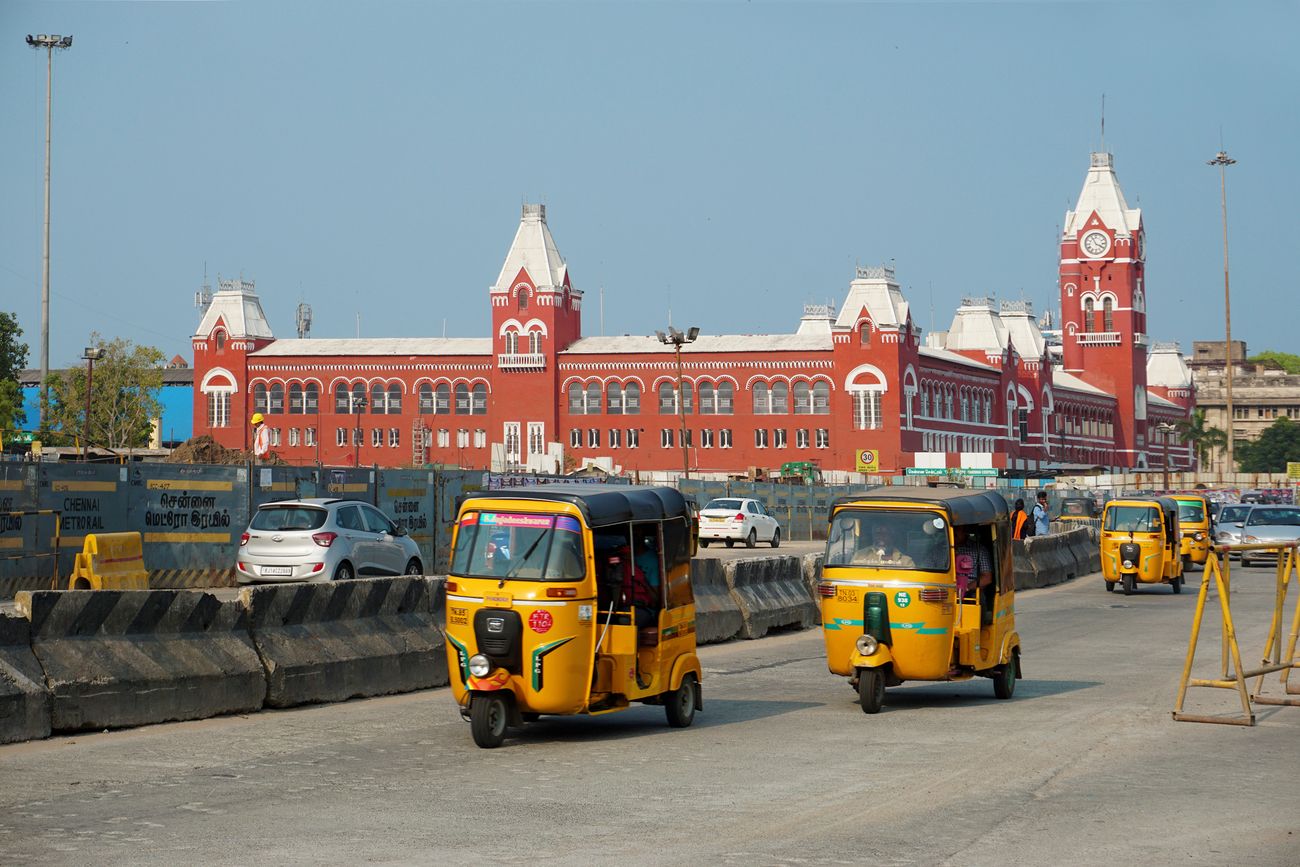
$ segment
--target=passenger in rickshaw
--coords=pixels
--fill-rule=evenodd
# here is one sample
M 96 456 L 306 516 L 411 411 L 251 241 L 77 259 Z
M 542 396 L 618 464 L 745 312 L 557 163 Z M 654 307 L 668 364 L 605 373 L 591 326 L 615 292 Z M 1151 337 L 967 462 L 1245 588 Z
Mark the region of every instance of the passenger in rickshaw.
M 976 597 L 980 600 L 981 625 L 991 625 L 993 621 L 993 610 L 994 604 L 992 555 L 987 544 L 969 531 L 967 527 L 959 525 L 954 527 L 955 562 L 958 596 L 964 598 Z
M 638 528 L 630 597 L 635 609 L 635 620 L 638 627 L 657 625 L 657 615 L 660 605 L 661 570 L 660 565 L 657 526 L 648 528 Z

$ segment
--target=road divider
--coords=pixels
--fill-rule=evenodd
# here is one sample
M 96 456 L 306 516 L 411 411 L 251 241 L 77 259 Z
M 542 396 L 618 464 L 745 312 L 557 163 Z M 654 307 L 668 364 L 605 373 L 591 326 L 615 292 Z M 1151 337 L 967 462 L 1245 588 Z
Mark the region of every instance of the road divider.
M 445 640 L 434 619 L 429 579 L 419 576 L 306 584 L 266 585 L 242 589 L 239 602 L 246 608 L 252 641 L 266 675 L 266 706 L 282 707 L 412 691 L 447 684 Z
M 796 556 L 768 556 L 724 561 L 724 577 L 742 617 L 740 636 L 747 639 L 761 638 L 771 629 L 792 627 L 803 629 L 816 625 L 818 607 L 804 582 L 802 559 Z
M 695 601 L 697 642 L 701 644 L 716 643 L 731 640 L 739 636 L 743 627 L 743 620 L 739 606 L 730 589 L 724 570 L 724 561 L 716 558 L 696 558 L 691 561 L 691 581 Z
M 46 686 L 44 673 L 31 648 L 30 623 L 26 618 L 0 611 L 0 744 L 48 737 L 51 732 L 50 696 Z
M 111 728 L 192 719 L 257 710 L 262 706 L 266 688 L 262 667 L 250 638 L 245 610 L 235 601 L 224 602 L 205 592 L 168 590 L 133 591 L 95 590 L 21 592 L 16 598 L 17 608 L 29 619 L 31 648 L 40 665 L 51 699 L 51 722 L 53 731 Z

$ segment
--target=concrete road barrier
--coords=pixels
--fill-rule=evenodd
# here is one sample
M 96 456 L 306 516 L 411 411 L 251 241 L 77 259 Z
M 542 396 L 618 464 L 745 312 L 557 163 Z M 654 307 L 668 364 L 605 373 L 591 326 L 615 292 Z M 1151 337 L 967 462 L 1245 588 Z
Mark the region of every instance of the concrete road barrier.
M 345 700 L 350 698 L 407 692 L 448 684 L 444 635 L 435 623 L 429 581 L 420 575 L 314 584 L 270 585 L 244 588 L 240 601 L 248 610 L 252 640 L 265 672 L 267 686 L 266 705 L 276 707 Z
M 698 644 L 717 643 L 733 639 L 741 633 L 743 622 L 739 606 L 732 594 L 723 570 L 724 561 L 712 558 L 696 558 L 691 560 L 691 578 L 696 610 L 696 635 Z
M 264 673 L 248 634 L 246 615 L 237 602 L 223 602 L 207 592 L 170 590 L 28 591 L 18 594 L 17 607 L 29 618 L 31 648 L 43 671 L 51 697 L 51 722 L 53 731 L 109 728 L 202 718 L 261 709 L 266 689 Z
M 804 585 L 809 597 L 813 601 L 815 616 L 814 625 L 821 625 L 821 597 L 817 589 L 822 577 L 823 552 L 803 555 L 801 567 Z
M 1013 557 L 1014 585 L 1016 590 L 1030 589 L 1040 586 L 1037 582 L 1037 574 L 1026 547 L 1027 540 L 1012 540 Z
M 51 733 L 51 699 L 46 687 L 44 674 L 30 646 L 30 623 L 25 617 L 7 613 L 0 613 L 0 744 L 48 737 Z
M 804 583 L 801 558 L 793 556 L 777 556 L 724 561 L 724 575 L 739 608 L 742 618 L 741 637 L 748 639 L 762 638 L 770 629 L 787 627 L 808 628 L 816 623 L 818 611 Z

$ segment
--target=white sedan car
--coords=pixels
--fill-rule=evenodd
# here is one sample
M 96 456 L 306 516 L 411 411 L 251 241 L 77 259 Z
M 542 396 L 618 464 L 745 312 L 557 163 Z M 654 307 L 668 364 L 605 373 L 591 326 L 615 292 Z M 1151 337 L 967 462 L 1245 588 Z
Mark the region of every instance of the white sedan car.
M 730 548 L 738 541 L 743 541 L 747 547 L 754 548 L 759 541 L 768 542 L 774 549 L 780 545 L 781 529 L 778 521 L 768 513 L 760 501 L 746 498 L 720 498 L 712 500 L 701 510 L 699 518 L 699 545 L 706 548 L 712 540 L 721 540 Z

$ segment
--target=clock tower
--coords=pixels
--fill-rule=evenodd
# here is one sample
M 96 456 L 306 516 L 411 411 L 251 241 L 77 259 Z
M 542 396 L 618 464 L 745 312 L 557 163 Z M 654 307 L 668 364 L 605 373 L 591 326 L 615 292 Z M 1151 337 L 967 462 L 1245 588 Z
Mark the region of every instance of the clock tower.
M 1112 154 L 1093 152 L 1087 177 L 1075 208 L 1067 213 L 1060 242 L 1060 294 L 1062 317 L 1063 368 L 1067 372 L 1115 396 L 1118 403 L 1114 423 L 1117 459 L 1122 466 L 1146 467 L 1147 370 L 1147 347 L 1145 265 L 1145 232 L 1140 209 L 1129 208 L 1115 174 Z

